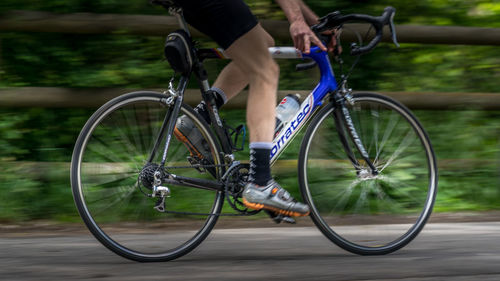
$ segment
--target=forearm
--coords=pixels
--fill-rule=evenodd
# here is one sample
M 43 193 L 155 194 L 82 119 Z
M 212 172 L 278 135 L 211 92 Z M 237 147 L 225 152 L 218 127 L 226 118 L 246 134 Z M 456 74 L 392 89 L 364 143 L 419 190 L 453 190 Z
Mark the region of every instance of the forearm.
M 295 0 L 299 3 L 301 10 L 302 14 L 306 21 L 309 26 L 311 26 L 318 23 L 318 18 L 320 18 L 301 0 Z
M 300 0 L 275 0 L 284 12 L 290 24 L 290 34 L 294 42 L 294 46 L 299 50 L 306 54 L 310 52 L 311 43 L 316 45 L 324 51 L 328 51 L 324 45 L 310 29 L 310 25 L 311 25 L 317 22 L 317 16 Z
M 301 0 L 275 0 L 281 8 L 285 14 L 290 24 L 296 21 L 303 21 L 309 25 L 313 25 L 318 23 L 318 16 Z
M 303 15 L 301 4 L 302 1 L 298 0 L 275 0 L 276 3 L 280 6 L 288 20 L 290 24 L 299 21 L 307 22 Z

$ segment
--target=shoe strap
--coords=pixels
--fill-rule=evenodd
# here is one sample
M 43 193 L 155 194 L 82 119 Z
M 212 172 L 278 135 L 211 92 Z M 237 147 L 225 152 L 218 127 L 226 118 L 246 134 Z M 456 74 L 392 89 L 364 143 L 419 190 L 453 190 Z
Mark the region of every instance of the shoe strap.
M 278 198 L 279 198 L 284 201 L 295 201 L 292 197 L 288 191 L 283 188 L 277 183 L 273 180 L 272 179 L 272 183 L 269 184 L 269 185 L 271 189 L 270 195 L 271 197 L 278 196 Z

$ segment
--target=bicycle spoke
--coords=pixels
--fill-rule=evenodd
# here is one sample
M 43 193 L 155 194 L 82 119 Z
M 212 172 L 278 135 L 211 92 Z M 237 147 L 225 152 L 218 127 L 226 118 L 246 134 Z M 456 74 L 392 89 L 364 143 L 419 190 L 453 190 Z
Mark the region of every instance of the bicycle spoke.
M 122 160 L 127 160 L 132 163 L 134 163 L 134 159 L 132 157 L 133 154 L 132 151 L 125 151 L 127 152 L 123 154 L 114 153 L 110 153 L 109 148 L 109 141 L 102 140 L 100 136 L 94 136 L 90 142 L 91 142 L 91 144 L 87 144 L 88 149 L 98 154 L 103 157 L 105 158 L 103 159 L 110 160 L 107 162 L 125 162 Z M 127 158 L 125 159 L 120 159 L 118 155 L 123 156 L 127 156 Z M 117 144 L 113 142 L 113 146 Z
M 132 193 L 135 191 L 135 187 L 127 185 L 128 186 L 116 186 L 114 189 L 110 190 L 101 190 L 102 193 L 108 194 L 110 195 L 104 196 L 99 196 L 99 198 L 95 200 L 90 200 L 86 202 L 90 205 L 92 205 L 96 203 L 106 201 L 106 207 L 112 206 L 121 200 L 127 197 Z M 107 200 L 110 198 L 115 198 L 113 197 L 117 197 L 117 199 L 110 202 Z
M 121 110 L 123 120 L 125 121 L 126 127 L 129 130 L 136 130 L 138 126 L 136 121 L 135 118 L 131 118 L 129 115 L 131 114 L 127 114 L 126 110 Z M 140 147 L 141 147 L 140 137 L 138 133 L 134 132 L 133 134 L 132 132 L 132 138 L 134 142 L 135 151 L 133 152 L 137 152 L 141 153 Z M 133 103 L 132 108 L 135 107 L 135 103 L 134 105 Z M 130 132 L 127 133 L 130 135 Z
M 144 125 L 140 124 L 141 119 L 138 117 L 141 117 L 137 112 L 137 108 L 135 104 L 133 107 L 133 112 L 134 112 L 133 116 L 136 117 L 132 120 L 136 120 L 136 124 L 138 133 L 135 135 L 138 135 L 139 136 L 141 152 L 144 153 L 147 151 L 147 147 L 144 139 L 146 135 L 143 132 Z M 142 117 L 142 119 L 143 121 L 145 116 L 142 116 Z
M 380 145 L 375 157 L 374 162 L 378 161 L 378 159 L 380 156 L 384 148 L 387 143 L 389 138 L 394 130 L 399 120 L 399 119 L 395 112 L 391 112 L 391 115 L 388 124 L 385 129 Z
M 107 178 L 102 181 L 94 181 L 98 178 L 93 177 L 91 180 L 89 179 L 88 183 L 93 185 L 97 187 L 98 186 L 102 188 L 106 188 L 108 186 L 113 186 L 113 184 L 117 183 L 126 179 L 131 179 L 129 178 L 133 175 L 137 175 L 138 177 L 138 173 L 132 172 L 134 173 L 121 174 L 123 173 L 117 174 L 109 179 Z M 103 175 L 99 175 L 97 176 L 101 176 Z M 119 176 L 119 177 L 116 176 L 120 175 Z
M 379 151 L 378 137 L 379 125 L 379 115 L 378 111 L 373 108 L 373 105 L 370 109 L 370 115 L 374 121 L 372 131 L 373 129 L 373 135 L 372 140 L 368 149 L 367 150 L 368 154 L 370 155 L 371 150 L 374 144 L 375 148 L 375 152 Z
M 397 158 L 395 157 L 397 157 L 408 148 L 415 139 L 409 139 L 414 135 L 413 132 L 409 132 L 405 137 L 391 156 L 387 161 L 385 165 L 381 168 L 380 172 L 381 172 Z
M 158 109 L 153 112 L 157 113 L 155 114 L 155 118 L 150 118 L 155 121 L 154 122 L 150 122 L 148 127 L 147 125 L 148 130 L 149 129 L 147 134 L 150 136 L 150 144 L 147 151 L 148 153 L 151 152 L 154 147 L 156 141 L 161 131 L 161 122 L 164 118 L 161 118 L 160 112 L 162 112 L 165 114 L 168 112 L 165 110 L 158 110 Z M 148 103 L 147 110 L 147 116 L 148 116 L 152 117 L 153 115 L 151 109 L 151 107 Z M 155 128 L 152 127 L 156 124 Z

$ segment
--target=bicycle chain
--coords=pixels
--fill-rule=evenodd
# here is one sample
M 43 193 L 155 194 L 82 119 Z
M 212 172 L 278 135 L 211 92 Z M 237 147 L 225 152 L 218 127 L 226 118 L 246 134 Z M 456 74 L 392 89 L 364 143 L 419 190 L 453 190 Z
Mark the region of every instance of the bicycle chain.
M 243 213 L 236 214 L 224 213 L 205 213 L 185 212 L 166 210 L 164 210 L 163 213 L 177 214 L 184 215 L 190 215 L 211 216 L 248 216 L 253 214 Z M 229 164 L 216 164 L 206 165 L 196 164 L 198 165 L 181 166 L 163 167 L 166 169 L 179 169 L 196 168 L 194 169 L 201 168 L 214 168 L 227 167 L 231 165 Z M 224 192 L 226 196 L 231 195 L 227 192 Z
M 198 164 L 194 165 L 179 166 L 163 167 L 166 169 L 179 169 L 196 168 L 194 169 L 201 168 L 212 168 L 223 167 L 227 167 L 231 165 L 227 164 L 215 164 L 207 165 Z

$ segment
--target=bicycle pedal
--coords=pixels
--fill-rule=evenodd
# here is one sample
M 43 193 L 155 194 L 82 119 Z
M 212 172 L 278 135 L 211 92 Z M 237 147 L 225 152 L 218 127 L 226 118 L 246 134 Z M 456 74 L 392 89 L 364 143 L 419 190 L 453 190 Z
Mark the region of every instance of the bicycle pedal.
M 277 220 L 281 220 L 278 223 L 282 222 L 292 224 L 296 224 L 296 220 L 294 218 L 287 216 L 279 215 L 274 219 Z
M 291 224 L 296 224 L 296 220 L 293 218 L 288 216 L 280 215 L 282 214 L 277 214 L 271 211 L 265 210 L 265 211 L 271 218 L 276 224 L 281 224 L 279 223 L 283 222 Z

